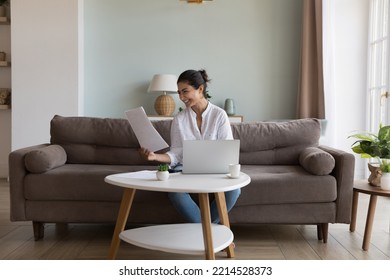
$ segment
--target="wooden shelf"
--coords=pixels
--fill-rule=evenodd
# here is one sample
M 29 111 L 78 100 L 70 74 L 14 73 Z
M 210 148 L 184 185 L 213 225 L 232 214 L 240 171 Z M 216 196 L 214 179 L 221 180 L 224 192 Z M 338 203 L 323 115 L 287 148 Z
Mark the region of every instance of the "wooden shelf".
M 11 108 L 10 105 L 0 105 L 0 110 L 9 110 Z
M 152 115 L 148 115 L 149 120 L 159 121 L 160 120 L 172 120 L 173 118 L 173 116 L 166 116 Z M 236 123 L 243 122 L 243 116 L 239 115 L 235 115 L 231 116 L 228 116 L 229 118 L 230 123 Z
M 6 17 L 0 17 L 0 25 L 9 25 L 10 23 L 10 19 Z
M 241 115 L 230 115 L 228 116 L 229 118 L 230 123 L 239 123 L 244 121 L 244 117 Z
M 147 116 L 152 122 L 152 120 L 156 121 L 165 120 L 172 120 L 173 118 L 173 116 L 167 116 L 153 115 L 149 115 Z
M 0 61 L 0 67 L 8 67 L 12 64 L 10 62 L 6 61 Z
M 0 25 L 10 25 L 10 18 L 6 16 L 0 16 Z M 5 60 L 6 61 L 1 60 L 3 61 L 0 61 L 0 68 L 10 67 L 11 65 L 11 63 L 10 62 Z M 0 110 L 2 111 L 9 110 L 11 109 L 11 105 L 9 104 L 0 104 Z M 9 88 L 2 88 L 0 84 L 0 91 L 6 90 L 9 94 L 11 93 L 11 89 Z M 1 41 L 5 40 L 3 39 L 5 38 L 0 38 Z M 2 52 L 4 52 L 4 50 L 0 50 Z M 10 102 L 5 102 L 8 103 Z M 2 131 L 1 133 L 3 133 Z M 3 57 L 2 58 L 3 60 Z

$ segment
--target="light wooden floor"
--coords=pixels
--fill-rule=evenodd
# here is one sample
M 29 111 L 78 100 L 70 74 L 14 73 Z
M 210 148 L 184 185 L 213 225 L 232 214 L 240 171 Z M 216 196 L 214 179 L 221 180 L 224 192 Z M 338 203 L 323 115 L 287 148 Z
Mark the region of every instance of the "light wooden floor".
M 369 252 L 361 250 L 368 200 L 368 196 L 360 194 L 357 228 L 355 233 L 349 232 L 349 225 L 341 224 L 330 224 L 328 243 L 324 244 L 317 240 L 316 226 L 282 225 L 242 225 L 232 226 L 232 230 L 235 236 L 236 251 L 236 260 L 314 260 L 318 259 L 331 260 L 390 260 L 390 236 L 389 232 L 390 210 L 390 200 L 379 196 Z M 106 259 L 114 227 L 113 225 L 98 225 L 76 224 L 64 225 L 46 224 L 45 239 L 38 241 L 34 241 L 31 222 L 9 222 L 9 187 L 6 181 L 0 179 L 0 259 L 15 260 L 30 260 L 34 259 L 53 260 L 95 260 Z M 139 248 L 121 241 L 117 259 L 129 259 L 144 260 L 163 259 L 167 260 L 184 259 L 203 259 L 203 256 L 192 256 L 167 253 Z M 216 255 L 217 259 L 226 259 L 226 254 L 221 252 Z

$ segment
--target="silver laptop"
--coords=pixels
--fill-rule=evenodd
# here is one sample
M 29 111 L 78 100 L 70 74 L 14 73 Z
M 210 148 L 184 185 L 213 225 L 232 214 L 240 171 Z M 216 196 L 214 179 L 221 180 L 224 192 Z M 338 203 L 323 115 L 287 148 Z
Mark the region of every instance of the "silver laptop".
M 183 174 L 199 174 L 212 173 L 216 174 L 221 173 L 229 173 L 229 164 L 239 164 L 239 158 L 240 140 L 184 140 L 183 147 Z

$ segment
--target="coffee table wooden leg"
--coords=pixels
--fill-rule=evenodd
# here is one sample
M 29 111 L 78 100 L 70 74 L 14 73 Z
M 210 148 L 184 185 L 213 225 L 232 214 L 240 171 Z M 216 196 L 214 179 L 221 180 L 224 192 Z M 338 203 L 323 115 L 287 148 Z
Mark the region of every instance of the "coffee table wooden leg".
M 363 247 L 362 245 L 363 250 L 367 251 L 369 248 L 371 236 L 373 223 L 375 212 L 377 200 L 377 195 L 371 195 L 370 198 L 369 205 L 366 222 L 364 235 L 363 242 Z
M 211 220 L 210 209 L 208 193 L 200 193 L 199 196 L 199 200 L 201 215 L 202 228 L 203 232 L 203 236 L 205 247 L 205 256 L 207 260 L 215 260 L 214 248 L 213 244 L 211 226 Z
M 358 204 L 359 192 L 354 190 L 353 193 L 353 199 L 352 203 L 351 218 L 350 231 L 353 232 L 355 231 L 356 227 L 357 212 Z
M 115 259 L 119 247 L 120 241 L 119 234 L 124 230 L 128 217 L 132 204 L 136 190 L 134 189 L 129 188 L 125 188 L 123 194 L 120 207 L 118 216 L 114 232 L 111 244 L 110 250 L 108 255 L 108 259 L 111 260 Z
M 226 205 L 225 194 L 222 192 L 218 193 L 215 193 L 215 198 L 220 219 L 220 223 L 225 226 L 229 228 L 230 228 L 230 224 Z M 229 258 L 233 258 L 235 257 L 234 248 L 234 244 L 232 243 L 228 246 L 227 250 L 227 254 Z

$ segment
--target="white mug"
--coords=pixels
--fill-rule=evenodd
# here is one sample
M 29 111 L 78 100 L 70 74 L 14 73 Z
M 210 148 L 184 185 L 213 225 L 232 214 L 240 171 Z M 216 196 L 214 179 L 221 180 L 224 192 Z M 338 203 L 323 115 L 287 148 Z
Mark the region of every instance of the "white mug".
M 230 177 L 233 178 L 238 178 L 240 175 L 240 169 L 241 165 L 239 164 L 231 164 L 229 165 L 229 169 Z

